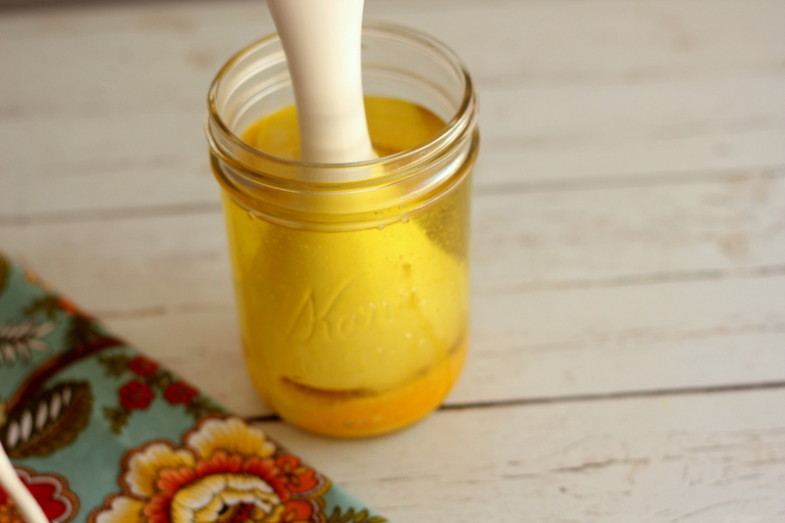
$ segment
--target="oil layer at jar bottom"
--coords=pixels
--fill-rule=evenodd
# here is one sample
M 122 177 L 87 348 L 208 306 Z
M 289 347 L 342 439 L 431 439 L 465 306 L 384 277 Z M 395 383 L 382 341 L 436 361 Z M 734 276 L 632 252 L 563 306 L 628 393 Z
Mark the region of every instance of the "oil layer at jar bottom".
M 284 419 L 293 424 L 320 434 L 347 437 L 358 437 L 382 434 L 402 428 L 421 419 L 438 407 L 447 395 L 460 373 L 465 359 L 467 347 L 464 339 L 446 358 L 429 369 L 423 369 L 408 382 L 388 391 L 360 393 L 325 393 L 283 380 L 273 383 L 254 383 L 265 399 Z
M 265 401 L 287 421 L 316 432 L 339 436 L 367 436 L 392 431 L 418 420 L 439 405 L 460 373 L 466 351 L 467 285 L 466 243 L 468 183 L 464 183 L 430 207 L 383 228 L 333 233 L 294 229 L 271 223 L 225 197 L 225 205 L 246 360 L 252 379 Z M 367 107 L 372 141 L 381 154 L 390 154 L 419 144 L 441 128 L 442 123 L 429 112 L 406 102 L 375 98 Z M 284 157 L 298 157 L 296 114 L 287 108 L 252 125 L 242 139 L 263 150 Z

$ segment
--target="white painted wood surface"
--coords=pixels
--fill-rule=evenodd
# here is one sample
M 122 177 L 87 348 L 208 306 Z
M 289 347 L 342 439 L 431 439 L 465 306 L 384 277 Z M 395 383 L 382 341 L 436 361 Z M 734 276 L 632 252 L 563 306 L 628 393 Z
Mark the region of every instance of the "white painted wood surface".
M 538 0 L 454 1 L 367 0 L 368 17 L 407 24 L 434 34 L 456 49 L 474 73 L 481 97 L 483 145 L 475 182 L 473 346 L 466 371 L 444 409 L 407 431 L 369 441 L 336 441 L 305 434 L 276 421 L 265 422 L 265 428 L 396 522 L 649 522 L 785 522 L 785 3 L 780 0 Z M 0 250 L 39 272 L 123 336 L 246 417 L 270 415 L 248 384 L 239 353 L 217 187 L 209 172 L 203 130 L 205 92 L 213 74 L 231 53 L 272 29 L 263 5 L 257 1 L 181 2 L 0 9 Z

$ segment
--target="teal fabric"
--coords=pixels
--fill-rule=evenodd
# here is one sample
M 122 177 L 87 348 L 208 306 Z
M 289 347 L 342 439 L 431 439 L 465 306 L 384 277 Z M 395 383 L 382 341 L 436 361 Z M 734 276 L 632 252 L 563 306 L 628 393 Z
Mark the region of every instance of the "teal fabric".
M 231 414 L 192 385 L 130 347 L 64 297 L 51 290 L 35 276 L 0 256 L 0 439 L 18 473 L 52 522 L 81 521 L 100 522 L 255 521 L 380 523 L 387 521 L 268 437 L 261 429 Z M 0 521 L 22 521 L 11 500 L 0 487 Z

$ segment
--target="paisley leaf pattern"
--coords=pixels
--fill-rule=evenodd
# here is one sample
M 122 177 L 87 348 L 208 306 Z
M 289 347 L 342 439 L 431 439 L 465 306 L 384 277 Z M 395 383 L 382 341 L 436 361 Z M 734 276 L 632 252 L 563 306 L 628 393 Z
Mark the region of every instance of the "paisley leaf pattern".
M 54 319 L 57 312 L 61 310 L 57 295 L 51 294 L 47 294 L 32 302 L 24 311 L 26 315 L 31 316 L 37 313 L 43 313 L 50 319 Z
M 0 429 L 0 439 L 10 458 L 21 458 L 35 456 L 44 456 L 70 444 L 86 426 L 90 416 L 92 405 L 92 395 L 89 384 L 85 382 L 68 382 L 59 384 L 27 402 L 18 406 L 8 414 L 6 422 Z
M 90 318 L 80 315 L 71 318 L 71 325 L 68 334 L 68 339 L 67 343 L 69 348 L 80 346 L 91 346 L 95 340 L 101 337 L 101 335 L 96 324 Z
M 55 323 L 51 322 L 37 323 L 30 321 L 24 321 L 19 323 L 0 325 L 0 365 L 11 365 L 20 360 L 28 362 L 32 360 L 33 350 L 44 351 L 49 349 L 49 345 L 42 339 L 54 329 Z

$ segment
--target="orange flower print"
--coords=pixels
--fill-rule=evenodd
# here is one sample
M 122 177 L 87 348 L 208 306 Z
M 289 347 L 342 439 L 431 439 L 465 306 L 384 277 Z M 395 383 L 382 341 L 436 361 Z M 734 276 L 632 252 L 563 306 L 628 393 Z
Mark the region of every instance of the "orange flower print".
M 277 457 L 276 464 L 279 468 L 281 477 L 285 483 L 287 490 L 295 493 L 306 492 L 315 488 L 319 482 L 319 478 L 314 470 L 301 464 L 298 458 L 292 455 L 283 454 Z
M 92 523 L 171 523 L 200 521 L 231 522 L 325 522 L 322 496 L 329 488 L 329 482 L 312 469 L 301 463 L 297 457 L 284 453 L 260 430 L 237 418 L 208 417 L 201 420 L 196 429 L 186 434 L 180 448 L 167 441 L 155 441 L 127 453 L 123 461 L 123 472 L 120 478 L 122 492 L 109 497 L 101 508 L 94 511 L 88 520 Z

